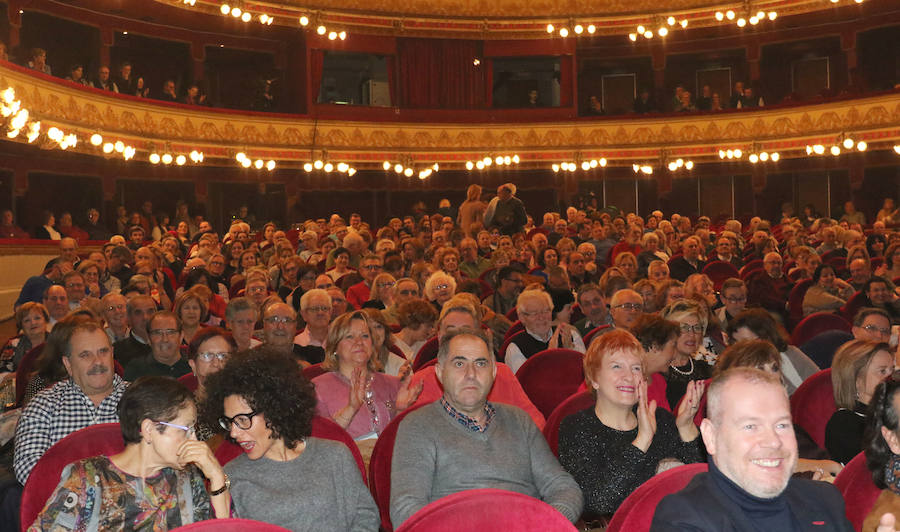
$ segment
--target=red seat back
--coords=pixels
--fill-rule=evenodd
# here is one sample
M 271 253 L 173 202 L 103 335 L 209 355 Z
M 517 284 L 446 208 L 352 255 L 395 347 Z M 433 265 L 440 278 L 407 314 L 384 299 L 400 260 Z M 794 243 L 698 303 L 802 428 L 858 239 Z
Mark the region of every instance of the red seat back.
M 524 324 L 520 320 L 516 320 L 507 331 L 504 336 L 504 341 L 505 341 L 515 334 L 523 330 L 524 330 Z
M 490 532 L 507 532 L 513 530 L 517 532 L 574 532 L 578 530 L 561 513 L 543 501 L 523 494 L 498 489 L 478 489 L 462 491 L 445 497 L 428 504 L 417 512 L 398 528 L 397 532 L 425 531 L 432 532 L 450 532 L 467 531 Z
M 15 379 L 16 401 L 16 405 L 21 405 L 24 397 L 31 374 L 35 369 L 37 359 L 43 350 L 45 344 L 43 343 L 34 347 L 24 354 L 17 367 Z
M 315 415 L 312 420 L 311 436 L 316 438 L 332 440 L 342 443 L 349 449 L 358 466 L 364 482 L 366 482 L 366 475 L 365 466 L 360 451 L 352 437 L 343 429 L 332 420 L 321 416 Z M 243 453 L 242 449 L 227 437 L 219 446 L 214 453 L 216 458 L 223 467 L 226 464 Z
M 809 315 L 798 323 L 791 335 L 791 345 L 801 345 L 805 343 L 813 337 L 822 332 L 835 329 L 850 332 L 852 328 L 852 324 L 842 317 L 835 314 L 824 312 L 818 312 Z
M 679 491 L 685 488 L 695 475 L 708 471 L 708 466 L 705 462 L 680 466 L 656 475 L 644 483 L 628 496 L 615 513 L 607 528 L 607 532 L 649 532 L 655 509 L 663 498 L 668 495 Z
M 517 308 L 515 307 L 514 307 L 506 313 L 505 317 L 511 321 L 512 322 L 518 320 Z
M 430 339 L 426 342 L 422 346 L 417 353 L 413 362 L 412 367 L 413 371 L 417 371 L 423 367 L 429 361 L 436 359 L 438 351 L 438 338 L 435 336 Z
M 790 398 L 792 421 L 805 430 L 820 448 L 825 448 L 825 428 L 829 419 L 837 409 L 834 399 L 833 386 L 831 376 L 831 369 L 827 368 L 810 376 L 801 384 Z
M 505 338 L 504 342 L 503 342 L 497 355 L 497 362 L 505 362 L 505 354 L 509 346 L 516 337 L 525 333 L 524 327 L 523 329 Z
M 859 291 L 854 294 L 839 310 L 841 316 L 843 316 L 848 322 L 852 322 L 857 312 L 862 308 L 867 305 L 868 300 L 865 292 Z
M 593 329 L 586 334 L 583 339 L 584 344 L 586 348 L 589 347 L 594 338 L 596 338 L 600 332 L 604 330 L 609 328 L 610 326 L 609 324 L 605 324 L 597 327 Z
M 199 386 L 199 382 L 196 376 L 192 372 L 182 376 L 177 379 L 180 383 L 184 384 L 191 392 L 196 392 Z
M 738 270 L 730 263 L 719 260 L 711 261 L 703 268 L 702 273 L 705 274 L 713 281 L 716 291 L 722 290 L 720 289 L 725 280 L 729 278 L 738 278 L 740 274 Z
M 544 350 L 528 358 L 516 372 L 516 376 L 526 394 L 532 402 L 545 417 L 550 416 L 556 407 L 577 391 L 579 387 L 584 381 L 583 364 L 584 356 L 579 352 L 574 350 L 561 348 Z
M 573 324 L 576 323 L 585 317 L 579 303 L 575 303 L 572 308 L 571 316 L 570 317 L 569 323 Z
M 174 529 L 172 531 L 213 532 L 288 532 L 288 529 L 272 524 L 248 519 L 234 518 L 227 518 L 225 519 L 213 519 L 197 522 Z
M 754 259 L 744 264 L 744 266 L 739 270 L 739 274 L 742 279 L 746 280 L 747 276 L 749 276 L 750 272 L 763 269 L 763 261 L 760 259 Z
M 873 506 L 881 491 L 875 484 L 866 463 L 865 453 L 860 453 L 855 457 L 840 471 L 833 482 L 845 499 L 845 512 L 848 519 L 856 530 L 862 530 L 863 523 Z
M 61 473 L 65 466 L 73 462 L 93 456 L 117 454 L 125 448 L 119 423 L 105 423 L 86 427 L 68 435 L 49 448 L 36 463 L 29 476 L 23 491 L 20 512 L 20 521 L 24 530 L 32 524 L 61 480 Z
M 380 435 L 373 449 L 369 465 L 369 487 L 381 515 L 381 530 L 385 532 L 393 532 L 393 526 L 390 520 L 390 490 L 392 459 L 397 432 L 400 422 L 411 412 L 425 405 L 417 405 L 410 408 L 396 416 L 385 428 Z
M 307 367 L 302 370 L 303 375 L 310 381 L 315 378 L 325 373 L 328 371 L 321 367 L 321 363 L 317 363 Z
M 575 393 L 566 399 L 556 407 L 547 419 L 543 432 L 545 438 L 552 452 L 558 457 L 559 430 L 561 422 L 567 417 L 577 412 L 594 406 L 595 400 L 592 394 L 588 391 L 584 391 Z
M 789 292 L 788 300 L 789 310 L 789 321 L 791 326 L 796 326 L 803 318 L 803 309 L 802 304 L 806 293 L 813 284 L 812 279 L 805 279 L 796 283 Z

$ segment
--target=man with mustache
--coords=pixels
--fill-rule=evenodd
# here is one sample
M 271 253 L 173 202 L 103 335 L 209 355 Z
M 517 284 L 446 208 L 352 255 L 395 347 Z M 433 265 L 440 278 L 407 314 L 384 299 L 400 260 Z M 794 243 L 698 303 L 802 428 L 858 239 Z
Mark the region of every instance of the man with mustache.
M 853 528 L 845 516 L 844 502 L 838 490 L 829 483 L 792 477 L 799 456 L 787 392 L 778 376 L 753 368 L 741 367 L 728 370 L 713 379 L 708 389 L 707 418 L 702 421 L 700 429 L 710 459 L 709 472 L 696 475 L 684 490 L 665 497 L 657 507 L 651 526 L 651 531 L 747 531 L 751 530 L 794 531 L 831 531 L 852 532 Z
M 14 468 L 17 480 L 24 485 L 33 467 L 46 450 L 62 438 L 75 431 L 93 424 L 118 422 L 117 406 L 121 396 L 128 384 L 114 373 L 113 350 L 106 333 L 97 322 L 89 321 L 74 326 L 61 358 L 69 377 L 36 395 L 26 406 L 16 428 Z
M 125 379 L 132 381 L 143 376 L 165 376 L 178 378 L 191 372 L 191 368 L 181 353 L 181 323 L 174 313 L 170 311 L 158 311 L 150 317 L 147 323 L 151 350 L 150 354 L 132 361 L 125 368 Z

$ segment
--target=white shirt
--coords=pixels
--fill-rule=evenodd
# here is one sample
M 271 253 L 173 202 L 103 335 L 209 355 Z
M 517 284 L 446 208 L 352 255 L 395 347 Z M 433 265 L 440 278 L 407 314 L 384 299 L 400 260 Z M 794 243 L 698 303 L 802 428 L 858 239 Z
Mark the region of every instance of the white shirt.
M 305 347 L 310 345 L 322 347 L 324 348 L 324 343 L 316 340 L 312 338 L 309 331 L 309 327 L 307 325 L 301 333 L 297 334 L 294 338 L 294 344 Z
M 508 346 L 505 355 L 504 361 L 515 374 L 526 360 L 527 360 L 516 344 L 511 342 Z M 573 327 L 572 332 L 572 341 L 573 345 L 572 349 L 581 353 L 585 353 L 586 349 L 583 341 L 579 333 Z M 525 332 L 541 342 L 549 341 L 555 330 L 551 328 L 546 338 L 542 338 L 526 330 Z

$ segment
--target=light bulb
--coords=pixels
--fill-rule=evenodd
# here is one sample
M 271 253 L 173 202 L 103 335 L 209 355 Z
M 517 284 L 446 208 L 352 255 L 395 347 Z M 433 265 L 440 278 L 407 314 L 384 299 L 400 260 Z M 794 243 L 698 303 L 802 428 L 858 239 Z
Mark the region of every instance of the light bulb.
M 755 164 L 759 161 L 759 157 L 757 154 L 753 153 L 749 156 L 749 161 L 750 163 Z
M 646 165 L 641 167 L 641 171 L 645 174 L 650 175 L 653 173 L 653 169 L 650 165 Z
M 734 151 L 730 149 L 725 152 L 728 159 L 733 159 L 734 157 Z
M 161 159 L 159 154 L 154 152 L 150 154 L 149 158 L 149 162 L 150 162 L 155 165 L 155 164 L 159 164 Z
M 720 159 L 724 159 L 726 157 L 726 153 L 724 150 L 720 149 L 718 153 Z
M 633 164 L 632 166 L 634 173 L 638 173 L 640 170 L 640 165 L 636 164 Z
M 434 163 L 431 168 L 434 172 L 438 172 L 440 170 L 440 166 L 438 163 Z
M 471 171 L 474 167 L 475 166 L 473 162 L 471 161 L 467 161 L 465 167 L 466 165 L 466 169 Z
M 269 160 L 266 164 L 266 168 L 268 171 L 272 171 L 275 169 L 276 165 L 275 161 L 273 160 Z
M 770 21 L 774 21 L 777 17 L 777 12 L 773 11 L 769 12 L 768 12 L 767 16 Z
M 598 166 L 598 162 L 596 159 L 592 159 L 589 164 L 591 168 L 595 168 Z
M 500 156 L 499 156 L 494 159 L 494 163 L 500 166 L 504 164 L 504 158 Z
M 777 162 L 780 158 L 780 154 L 777 152 L 773 152 L 770 157 L 773 162 Z
M 12 104 L 15 100 L 15 92 L 12 87 L 8 87 L 7 89 L 3 91 L 2 96 L 4 102 L 8 104 Z
M 547 33 L 551 34 L 553 33 L 555 29 L 553 24 L 548 24 L 546 28 Z
M 492 162 L 493 162 L 491 158 L 489 157 L 485 157 L 483 160 L 485 166 L 491 166 Z
M 560 165 L 555 163 L 551 165 L 553 172 L 559 172 L 560 168 Z
M 313 162 L 313 165 L 315 169 L 320 170 L 324 167 L 324 164 L 322 160 L 317 160 Z
M 660 27 L 657 33 L 660 35 L 658 36 L 665 37 L 668 33 L 668 29 L 664 27 Z
M 676 166 L 679 167 L 683 167 L 684 163 L 684 160 L 680 158 L 678 158 L 675 162 Z
M 404 167 L 400 164 L 399 163 L 395 165 L 394 168 L 395 173 L 399 174 L 403 173 L 404 169 Z
M 746 20 L 743 18 L 739 18 L 736 23 L 738 27 L 742 27 L 746 26 Z
M 348 176 L 352 177 L 357 172 L 355 168 L 351 167 L 348 171 Z
M 640 34 L 644 34 L 646 30 L 644 26 L 643 25 L 639 25 L 636 29 L 637 33 Z
M 480 160 L 476 162 L 475 165 L 478 170 L 483 170 L 485 167 L 485 165 L 483 161 Z
M 323 169 L 326 173 L 329 173 L 333 171 L 334 167 L 334 165 L 333 164 L 329 162 L 324 164 Z
M 328 33 L 328 39 L 331 40 L 336 40 L 337 38 L 337 32 L 333 31 L 332 31 Z
M 346 40 L 347 35 L 346 31 L 342 31 L 338 33 L 338 36 L 340 40 Z
M 313 167 L 312 163 L 306 162 L 303 166 L 304 171 L 308 172 L 312 172 L 313 168 Z
M 252 163 L 251 159 L 247 158 L 246 158 L 241 161 L 241 166 L 244 168 L 249 168 L 252 164 Z
M 677 169 L 677 165 L 673 162 L 669 162 L 671 163 L 668 163 L 668 168 L 670 171 L 674 171 Z
M 646 30 L 648 31 L 644 32 L 644 37 L 648 39 L 651 39 L 653 36 L 653 32 L 650 30 Z
M 114 148 L 117 153 L 121 153 L 124 151 L 125 147 L 124 143 L 121 141 L 116 141 L 114 145 Z
M 759 159 L 764 162 L 766 162 L 769 158 L 769 154 L 765 151 L 759 154 Z
M 741 150 L 739 149 L 735 149 L 734 152 L 734 156 L 739 159 L 741 158 L 743 154 Z
M 900 154 L 900 145 L 895 145 L 894 144 L 893 149 L 895 152 L 895 153 Z
M 759 19 L 755 16 L 753 16 L 749 18 L 749 23 L 752 25 L 757 25 L 759 21 Z
M 719 11 L 715 13 L 715 18 L 719 21 L 725 20 L 724 19 L 724 13 L 720 11 Z
M 590 169 L 590 162 L 586 161 L 584 161 L 581 163 L 581 167 L 583 171 L 586 171 Z
M 846 149 L 850 149 L 854 146 L 854 142 L 852 138 L 846 137 L 843 141 L 843 147 Z
M 222 4 L 220 8 L 220 10 L 221 14 L 226 15 L 230 14 L 231 9 L 229 5 L 227 4 Z
M 592 24 L 588 26 L 587 30 L 589 34 L 594 34 L 596 30 L 596 29 L 595 25 Z
M 575 33 L 580 35 L 581 34 L 583 33 L 583 26 L 579 24 L 580 25 L 577 25 L 573 28 Z
M 667 24 L 671 26 L 675 25 L 676 21 L 675 17 L 673 16 L 669 16 L 667 19 Z
M 830 147 L 830 153 L 834 156 L 839 156 L 841 152 L 840 146 L 834 145 Z
M 259 15 L 259 19 L 260 23 L 265 24 L 268 18 L 268 15 L 264 14 Z
M 246 154 L 243 152 L 239 152 L 235 154 L 235 157 L 236 161 L 241 162 L 246 158 Z
M 682 28 L 686 28 L 688 25 L 688 20 L 686 19 L 682 19 L 680 22 L 680 24 Z
M 136 152 L 135 148 L 131 146 L 127 146 L 125 150 L 124 149 L 123 157 L 125 161 L 129 160 L 133 158 Z
M 825 149 L 823 145 L 819 144 L 817 144 L 813 146 L 813 150 L 816 154 L 820 155 L 824 154 Z
M 161 158 L 162 163 L 166 165 L 171 164 L 173 160 L 173 156 L 172 155 L 168 153 L 164 153 Z
M 602 167 L 606 167 L 607 166 L 607 162 L 606 158 L 601 158 L 599 161 L 599 165 Z
M 62 139 L 63 135 L 62 131 L 55 127 L 48 128 L 47 135 L 51 140 L 58 142 Z
M 858 151 L 866 151 L 867 147 L 867 143 L 866 142 L 862 140 L 858 142 L 856 146 Z
M 241 20 L 244 22 L 249 22 L 252 18 L 251 14 L 248 12 L 244 12 L 241 17 Z
M 239 18 L 242 14 L 241 8 L 235 7 L 231 9 L 231 15 L 235 18 Z
M 349 165 L 346 163 L 342 162 L 337 164 L 337 169 L 339 172 L 344 173 L 349 169 Z
M 690 160 L 685 163 L 685 167 L 687 170 L 691 170 L 692 169 L 694 165 L 693 161 L 690 161 Z
M 179 154 L 176 158 L 175 161 L 178 166 L 182 166 L 186 163 L 187 159 L 186 158 L 183 154 Z
M 811 155 L 813 151 L 813 147 L 809 145 L 806 146 L 806 151 L 807 155 Z
M 102 136 L 96 133 L 90 137 L 90 143 L 94 146 L 99 146 L 102 144 L 103 140 Z
M 306 16 L 301 16 L 299 19 L 299 24 L 300 22 L 301 26 L 307 26 L 309 23 L 309 18 Z
M 114 147 L 113 143 L 109 142 L 103 144 L 102 151 L 107 154 L 114 152 Z M 158 159 L 158 154 L 157 157 Z
M 388 161 L 384 161 L 382 166 L 385 171 L 386 171 L 390 170 L 391 166 L 391 163 Z
M 568 36 L 569 32 L 567 28 L 564 27 L 559 30 L 559 32 L 560 36 L 564 38 Z
M 735 16 L 735 15 L 734 11 L 730 10 L 729 10 L 725 12 L 725 17 L 730 20 L 734 20 Z
M 634 33 L 629 33 L 629 39 L 633 42 L 635 42 L 637 39 L 637 35 Z
M 316 30 L 319 35 L 324 35 L 327 31 L 326 27 L 322 25 L 321 25 L 317 27 L 317 30 Z
M 77 136 L 73 133 L 68 135 L 65 138 L 66 143 L 71 147 L 72 147 L 76 146 L 77 142 Z
M 406 168 L 404 171 L 404 175 L 407 177 L 411 177 L 414 173 L 413 169 L 411 168 Z

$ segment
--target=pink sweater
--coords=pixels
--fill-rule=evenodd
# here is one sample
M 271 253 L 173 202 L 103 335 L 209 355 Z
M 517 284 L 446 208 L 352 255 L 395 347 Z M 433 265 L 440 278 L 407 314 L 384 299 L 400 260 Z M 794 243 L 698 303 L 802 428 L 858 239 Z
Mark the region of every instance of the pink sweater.
M 370 373 L 374 379 L 371 386 L 374 393 L 374 406 L 378 419 L 377 423 L 373 428 L 373 416 L 369 406 L 364 403 L 359 409 L 346 429 L 349 434 L 355 439 L 373 432 L 380 434 L 390 421 L 394 412 L 393 407 L 401 381 L 396 377 L 380 373 Z M 315 386 L 318 401 L 317 414 L 330 419 L 335 414 L 346 406 L 349 399 L 350 381 L 339 372 L 333 371 L 316 377 L 312 381 Z

